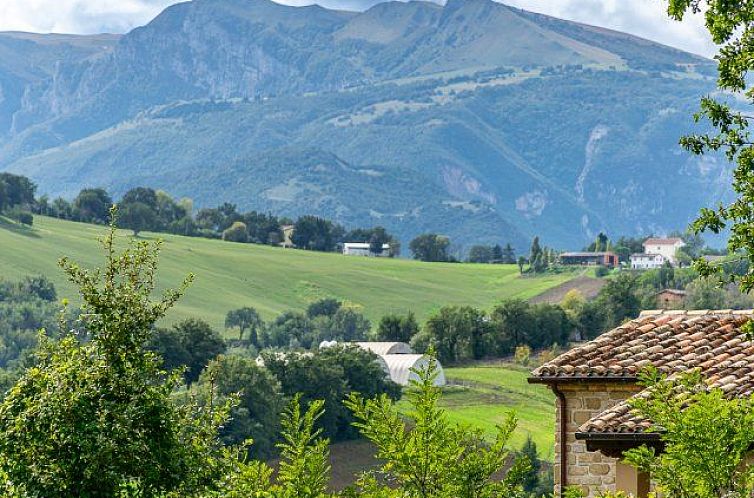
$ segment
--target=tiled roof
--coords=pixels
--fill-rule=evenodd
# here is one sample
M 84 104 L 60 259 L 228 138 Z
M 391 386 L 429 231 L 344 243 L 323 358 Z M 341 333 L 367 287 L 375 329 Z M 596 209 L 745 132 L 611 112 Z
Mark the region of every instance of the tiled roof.
M 640 317 L 558 357 L 534 371 L 533 375 L 541 379 L 558 380 L 592 378 L 596 380 L 615 378 L 632 379 L 643 366 L 653 365 L 669 375 L 692 369 L 700 369 L 710 386 L 721 388 L 729 397 L 754 395 L 754 344 L 741 332 L 741 326 L 754 316 L 754 310 L 716 310 L 690 311 L 645 311 Z M 652 423 L 633 413 L 628 402 L 624 401 L 592 418 L 579 428 L 580 433 L 637 433 L 646 431 Z M 645 391 L 634 396 L 646 396 Z
M 667 294 L 671 294 L 679 296 L 686 296 L 687 292 L 684 290 L 674 289 L 670 289 L 668 288 L 656 293 L 656 295 Z
M 729 397 L 744 397 L 751 396 L 754 392 L 754 345 L 748 341 L 742 341 L 731 354 L 722 353 L 712 361 L 705 362 L 706 368 L 700 367 L 709 387 L 719 388 Z M 633 412 L 628 401 L 624 401 L 592 418 L 580 427 L 578 431 L 584 433 L 636 433 L 643 432 L 651 427 L 652 423 Z M 646 396 L 648 392 L 644 391 L 633 396 Z
M 683 242 L 682 238 L 674 237 L 669 238 L 649 238 L 643 242 L 643 245 L 673 245 L 679 242 Z
M 668 311 L 645 311 L 637 318 L 563 354 L 538 368 L 532 374 L 535 380 L 562 380 L 588 378 L 601 379 L 634 379 L 642 368 L 651 365 L 666 373 L 672 373 L 698 367 L 705 369 L 730 358 L 741 359 L 745 357 L 741 350 L 752 346 L 740 332 L 740 327 L 754 315 L 753 310 L 705 310 L 695 311 L 672 310 Z

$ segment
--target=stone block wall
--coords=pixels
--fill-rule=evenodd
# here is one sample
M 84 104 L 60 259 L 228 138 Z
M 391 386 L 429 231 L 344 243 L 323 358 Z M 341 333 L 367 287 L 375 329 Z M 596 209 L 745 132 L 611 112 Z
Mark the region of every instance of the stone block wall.
M 616 459 L 607 457 L 598 452 L 587 452 L 585 441 L 577 441 L 574 436 L 580 426 L 596 415 L 635 394 L 641 389 L 634 384 L 600 382 L 558 384 L 558 390 L 562 392 L 566 399 L 566 410 L 564 415 L 558 402 L 557 410 L 555 455 L 554 462 L 554 472 L 556 496 L 560 496 L 561 489 L 560 482 L 560 421 L 562 416 L 566 417 L 567 486 L 580 486 L 587 498 L 595 498 L 601 490 L 615 490 Z

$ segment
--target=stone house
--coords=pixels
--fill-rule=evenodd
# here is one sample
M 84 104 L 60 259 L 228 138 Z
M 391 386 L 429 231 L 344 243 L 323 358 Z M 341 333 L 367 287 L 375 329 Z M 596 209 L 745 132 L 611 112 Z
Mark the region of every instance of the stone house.
M 687 295 L 687 291 L 676 289 L 665 289 L 655 294 L 657 308 L 668 309 L 677 309 L 682 308 L 685 299 Z
M 528 381 L 549 385 L 556 396 L 556 437 L 554 471 L 556 496 L 562 496 L 563 487 L 580 486 L 588 497 L 596 497 L 601 490 L 620 490 L 628 492 L 639 498 L 645 498 L 650 490 L 652 478 L 621 462 L 624 450 L 645 444 L 662 451 L 661 435 L 650 430 L 651 421 L 642 419 L 631 410 L 627 400 L 642 390 L 637 384 L 637 376 L 643 367 L 653 365 L 664 373 L 671 374 L 698 368 L 712 386 L 720 387 L 730 396 L 751 395 L 754 391 L 754 346 L 741 331 L 741 326 L 754 316 L 754 310 L 709 310 L 693 311 L 675 310 L 671 311 L 645 311 L 638 318 L 573 349 L 536 369 Z

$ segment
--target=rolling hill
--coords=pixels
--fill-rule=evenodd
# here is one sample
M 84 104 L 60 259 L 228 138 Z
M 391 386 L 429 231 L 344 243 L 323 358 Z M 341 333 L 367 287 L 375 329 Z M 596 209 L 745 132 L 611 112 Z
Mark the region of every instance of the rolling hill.
M 728 196 L 730 168 L 723 160 L 690 158 L 678 149 L 678 137 L 692 129 L 691 118 L 700 96 L 714 89 L 715 64 L 703 58 L 625 34 L 531 13 L 488 0 L 450 0 L 443 6 L 428 2 L 382 2 L 362 12 L 281 6 L 268 0 L 196 0 L 171 6 L 149 24 L 105 43 L 68 42 L 73 55 L 23 85 L 22 97 L 0 107 L 0 122 L 13 123 L 0 133 L 0 169 L 32 175 L 44 193 L 72 197 L 82 186 L 103 186 L 118 194 L 135 185 L 147 185 L 194 199 L 198 207 L 233 201 L 242 209 L 270 210 L 290 217 L 310 212 L 350 225 L 384 225 L 406 242 L 422 231 L 442 232 L 462 244 L 510 242 L 522 249 L 536 233 L 556 247 L 579 247 L 601 230 L 616 234 L 660 233 L 684 227 L 700 208 Z M 49 38 L 37 35 L 28 51 L 42 51 Z M 0 64 L 0 85 L 8 71 Z
M 464 304 L 487 307 L 506 297 L 530 298 L 573 277 L 570 273 L 534 278 L 520 278 L 514 265 L 489 265 L 424 263 L 406 260 L 348 257 L 337 254 L 312 252 L 159 234 L 164 241 L 159 280 L 164 287 L 178 285 L 189 271 L 197 277 L 186 295 L 168 317 L 169 322 L 191 317 L 201 317 L 221 331 L 227 310 L 253 305 L 267 320 L 288 309 L 304 309 L 311 301 L 324 297 L 335 297 L 362 307 L 365 315 L 375 321 L 388 312 L 404 313 L 411 309 L 421 321 L 436 309 L 447 304 Z M 71 222 L 36 216 L 34 228 L 25 228 L 0 218 L 0 275 L 8 280 L 43 273 L 54 281 L 60 297 L 67 297 L 76 302 L 76 291 L 65 279 L 57 264 L 59 257 L 67 256 L 87 267 L 102 266 L 102 253 L 97 246 L 97 239 L 106 232 L 104 227 Z M 128 238 L 125 232 L 119 243 L 125 244 Z M 157 238 L 155 234 L 144 234 L 144 238 Z

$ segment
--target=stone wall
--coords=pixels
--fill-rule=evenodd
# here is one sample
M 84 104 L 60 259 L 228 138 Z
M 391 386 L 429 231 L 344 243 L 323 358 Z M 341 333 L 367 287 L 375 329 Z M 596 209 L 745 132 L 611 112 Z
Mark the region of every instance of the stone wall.
M 598 452 L 587 452 L 585 441 L 576 441 L 575 434 L 579 427 L 591 418 L 637 392 L 641 389 L 634 384 L 601 382 L 561 384 L 557 386 L 566 398 L 566 411 L 567 433 L 566 442 L 567 464 L 567 486 L 580 486 L 587 497 L 595 498 L 600 490 L 615 490 L 616 459 L 607 457 Z M 558 401 L 556 425 L 556 439 L 554 465 L 554 474 L 556 489 L 556 496 L 560 496 L 560 418 L 563 414 Z

